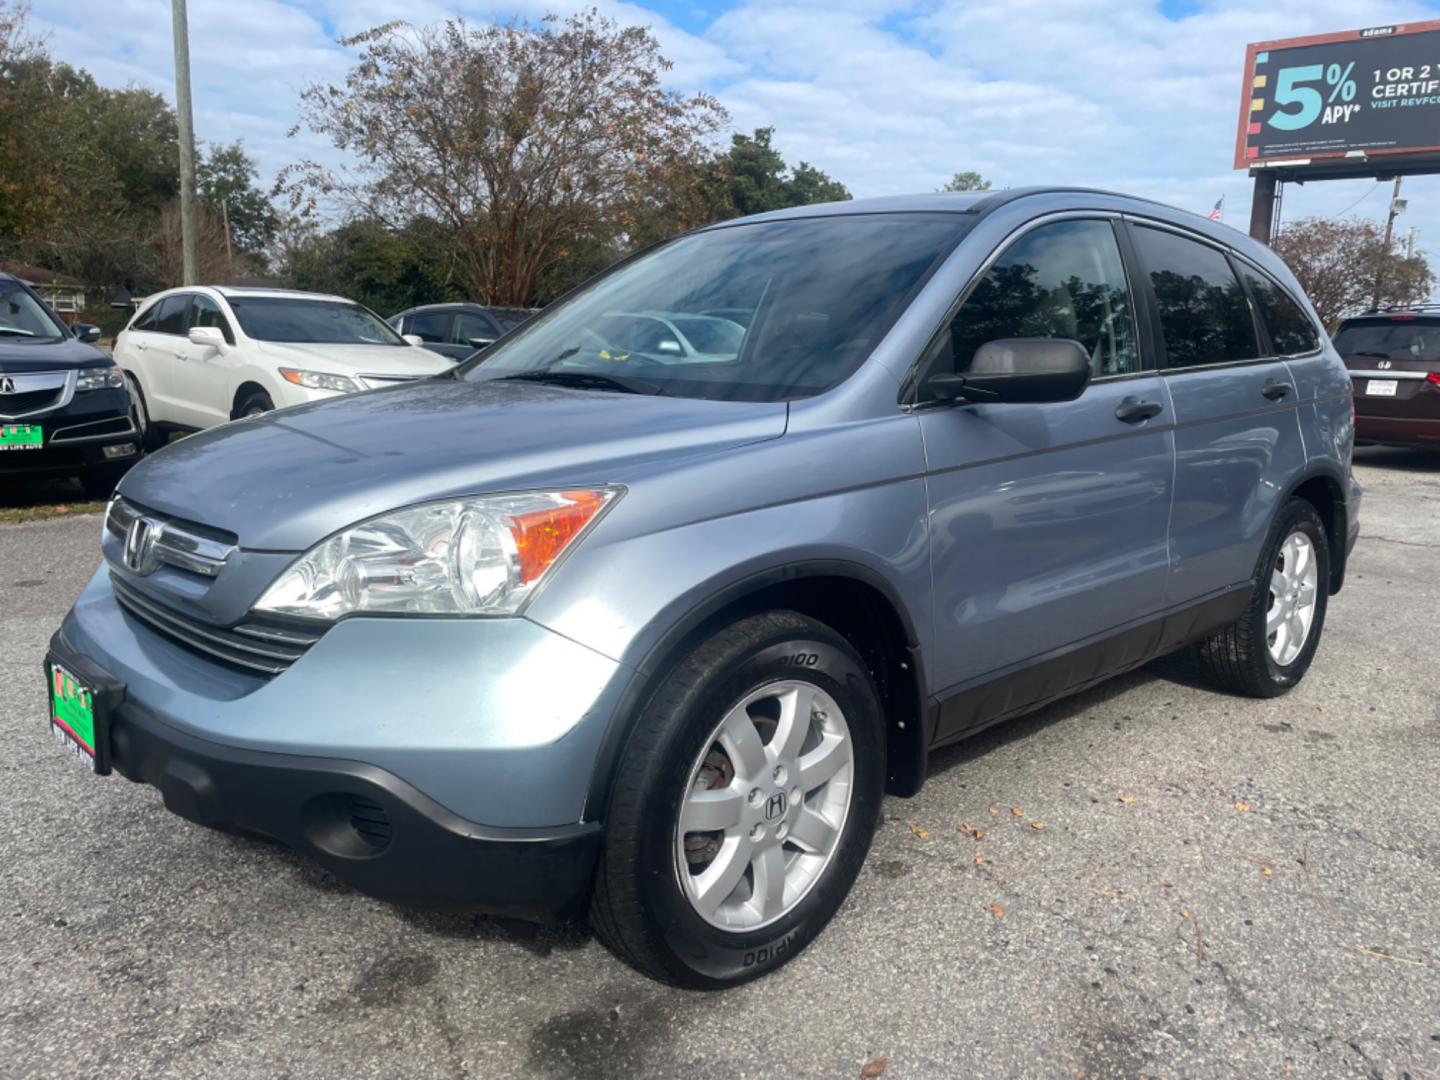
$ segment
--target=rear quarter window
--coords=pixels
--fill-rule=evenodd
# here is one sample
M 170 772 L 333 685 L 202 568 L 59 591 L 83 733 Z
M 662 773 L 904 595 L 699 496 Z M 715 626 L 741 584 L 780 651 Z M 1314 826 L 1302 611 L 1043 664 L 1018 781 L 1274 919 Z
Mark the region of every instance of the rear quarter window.
M 1246 295 L 1226 256 L 1216 248 L 1169 231 L 1140 225 L 1133 230 L 1136 247 L 1150 280 L 1160 320 L 1168 369 L 1174 369 L 1255 359 L 1260 356 L 1254 322 Z
M 1272 347 L 1277 354 L 1289 356 L 1313 352 L 1320 348 L 1320 336 L 1315 326 L 1300 305 L 1281 285 L 1252 268 L 1246 267 L 1244 272 L 1261 318 L 1268 330 Z

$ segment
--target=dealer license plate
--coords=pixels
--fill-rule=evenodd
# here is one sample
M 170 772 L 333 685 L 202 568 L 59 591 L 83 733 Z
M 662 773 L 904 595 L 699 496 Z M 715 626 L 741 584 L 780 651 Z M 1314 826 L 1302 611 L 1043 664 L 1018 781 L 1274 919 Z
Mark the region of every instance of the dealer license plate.
M 1367 396 L 1382 396 L 1395 397 L 1397 390 L 1398 380 L 1380 380 L 1372 379 L 1367 382 L 1366 392 Z
M 80 758 L 93 771 L 102 771 L 97 747 L 101 746 L 106 734 L 103 727 L 104 717 L 100 695 L 57 661 L 49 664 L 50 721 L 52 734 L 65 749 Z
M 13 451 L 40 449 L 43 447 L 43 430 L 40 425 L 2 424 L 0 428 L 0 451 Z

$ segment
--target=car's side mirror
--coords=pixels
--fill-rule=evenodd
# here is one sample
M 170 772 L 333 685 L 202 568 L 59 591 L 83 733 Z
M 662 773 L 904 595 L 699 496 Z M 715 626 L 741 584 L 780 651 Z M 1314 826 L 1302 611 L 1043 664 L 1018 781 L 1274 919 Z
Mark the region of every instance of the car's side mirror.
M 492 337 L 485 337 L 471 337 L 466 339 L 469 345 L 475 348 L 479 349 L 487 347 L 492 344 L 496 339 Z
M 425 339 L 416 334 L 404 334 L 402 337 L 404 341 L 413 346 L 425 346 Z
M 223 352 L 227 344 L 223 332 L 220 328 L 212 326 L 198 326 L 189 328 L 188 339 L 193 344 L 205 347 L 211 347 Z
M 929 398 L 945 401 L 1041 403 L 1072 401 L 1084 391 L 1091 375 L 1090 356 L 1082 344 L 1070 339 L 1042 338 L 1010 338 L 987 342 L 976 351 L 968 370 L 962 373 L 936 373 L 926 381 L 924 389 Z
M 90 324 L 76 323 L 72 328 L 73 336 L 80 341 L 86 343 L 93 343 L 99 340 L 101 335 L 100 327 Z
M 663 339 L 658 344 L 658 351 L 663 353 L 680 355 L 683 354 L 683 349 L 678 341 L 671 339 Z

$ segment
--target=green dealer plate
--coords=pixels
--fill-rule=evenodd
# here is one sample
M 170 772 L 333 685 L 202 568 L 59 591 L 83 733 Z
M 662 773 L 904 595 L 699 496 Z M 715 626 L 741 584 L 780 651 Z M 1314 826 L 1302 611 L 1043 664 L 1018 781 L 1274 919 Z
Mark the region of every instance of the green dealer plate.
M 41 449 L 43 445 L 43 429 L 38 425 L 0 424 L 0 451 Z
M 77 756 L 93 770 L 98 771 L 96 748 L 98 702 L 96 693 L 60 664 L 52 662 L 49 668 L 50 715 L 52 733 L 64 748 Z

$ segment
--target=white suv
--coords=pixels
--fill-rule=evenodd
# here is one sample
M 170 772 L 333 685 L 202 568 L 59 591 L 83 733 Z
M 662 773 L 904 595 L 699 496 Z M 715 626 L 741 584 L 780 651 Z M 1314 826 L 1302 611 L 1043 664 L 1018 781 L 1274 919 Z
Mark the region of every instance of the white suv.
M 152 295 L 115 341 L 114 358 L 128 378 L 145 444 L 151 449 L 163 443 L 168 431 L 201 429 L 273 409 L 436 374 L 452 367 L 453 362 L 400 336 L 369 309 L 341 297 L 284 290 L 234 287 L 184 287 Z

